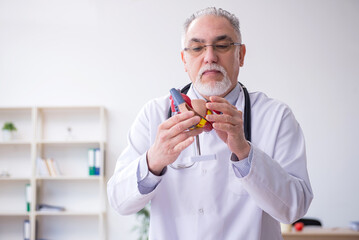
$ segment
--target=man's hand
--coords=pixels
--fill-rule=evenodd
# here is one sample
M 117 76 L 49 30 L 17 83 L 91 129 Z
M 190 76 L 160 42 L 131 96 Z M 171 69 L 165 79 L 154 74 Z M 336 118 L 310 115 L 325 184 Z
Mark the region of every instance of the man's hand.
M 200 127 L 193 130 L 188 130 L 188 128 L 195 125 L 200 121 L 200 117 L 193 114 L 195 112 L 189 111 L 179 114 L 175 115 L 159 125 L 157 132 L 156 138 L 154 144 L 150 148 L 147 153 L 147 160 L 149 169 L 153 174 L 158 175 L 162 172 L 163 168 L 172 163 L 176 160 L 181 152 L 190 145 L 191 145 L 194 140 L 194 136 L 199 135 L 203 131 Z
M 213 127 L 218 135 L 228 146 L 231 151 L 236 155 L 239 160 L 241 160 L 249 156 L 250 146 L 246 140 L 244 134 L 243 125 L 242 112 L 238 110 L 235 106 L 231 105 L 228 101 L 223 98 L 215 96 L 212 96 L 206 106 L 208 109 L 218 111 L 224 114 L 218 114 L 207 115 L 206 118 L 212 123 Z

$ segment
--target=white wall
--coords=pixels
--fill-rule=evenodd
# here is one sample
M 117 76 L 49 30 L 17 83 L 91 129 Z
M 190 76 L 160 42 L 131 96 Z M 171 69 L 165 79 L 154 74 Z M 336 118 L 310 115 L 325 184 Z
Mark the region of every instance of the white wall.
M 116 159 L 125 146 L 128 129 L 141 106 L 151 98 L 165 94 L 172 87 L 178 87 L 188 81 L 180 59 L 180 34 L 183 21 L 194 11 L 207 6 L 218 6 L 229 10 L 240 17 L 243 39 L 247 46 L 247 58 L 239 79 L 251 90 L 260 90 L 289 104 L 293 110 L 305 133 L 307 144 L 308 166 L 315 198 L 307 215 L 322 219 L 325 226 L 348 226 L 350 220 L 359 220 L 359 193 L 357 185 L 359 181 L 359 157 L 357 137 L 359 133 L 358 81 L 359 71 L 359 2 L 354 0 L 336 0 L 296 1 L 292 0 L 256 1 L 209 1 L 205 4 L 189 0 L 174 2 L 162 0 L 63 0 L 59 1 L 33 0 L 0 0 L 0 106 L 67 105 L 105 105 L 109 114 L 109 127 L 107 157 L 107 177 L 112 174 Z M 109 239 L 136 239 L 136 234 L 131 232 L 134 222 L 134 216 L 119 216 L 110 210 L 108 214 Z

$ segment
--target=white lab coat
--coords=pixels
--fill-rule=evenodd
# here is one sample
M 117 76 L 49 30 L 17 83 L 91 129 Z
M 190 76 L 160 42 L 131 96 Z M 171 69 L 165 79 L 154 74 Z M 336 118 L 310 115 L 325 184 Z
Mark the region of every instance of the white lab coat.
M 202 155 L 215 154 L 216 159 L 199 162 L 190 168 L 178 170 L 168 167 L 160 182 L 154 191 L 143 195 L 139 192 L 137 172 L 139 161 L 146 157 L 146 152 L 155 140 L 158 125 L 167 119 L 167 115 L 170 103 L 167 96 L 149 102 L 141 111 L 130 130 L 128 138 L 128 146 L 118 159 L 115 171 L 108 183 L 108 196 L 110 204 L 119 214 L 132 214 L 138 211 L 151 201 L 150 240 L 204 240 L 273 240 L 282 239 L 279 222 L 290 223 L 302 217 L 307 211 L 313 197 L 307 171 L 304 138 L 300 127 L 290 109 L 284 104 L 269 98 L 262 93 L 250 93 L 252 113 L 252 159 L 250 173 L 242 179 L 236 172 L 230 159 L 231 153 L 225 143 L 220 140 L 214 131 L 200 134 L 201 151 Z M 194 148 L 191 146 L 182 152 L 177 161 L 181 161 L 187 157 L 194 155 Z M 242 90 L 235 107 L 243 112 L 244 106 L 244 98 Z M 187 94 L 191 99 L 196 98 L 192 87 Z M 142 179 L 147 176 L 138 176 Z

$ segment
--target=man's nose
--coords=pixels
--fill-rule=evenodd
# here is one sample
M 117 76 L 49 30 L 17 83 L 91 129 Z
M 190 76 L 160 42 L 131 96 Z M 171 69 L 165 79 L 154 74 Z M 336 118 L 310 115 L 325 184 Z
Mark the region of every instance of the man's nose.
M 216 63 L 218 61 L 218 57 L 214 47 L 210 45 L 208 46 L 206 46 L 204 59 L 205 63 Z

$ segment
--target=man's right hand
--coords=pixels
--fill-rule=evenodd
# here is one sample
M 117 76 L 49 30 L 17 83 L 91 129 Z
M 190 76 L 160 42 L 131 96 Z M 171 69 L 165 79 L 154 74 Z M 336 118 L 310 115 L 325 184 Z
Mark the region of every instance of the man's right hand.
M 187 130 L 191 127 L 195 125 L 200 121 L 200 117 L 195 115 L 193 111 L 190 111 L 175 115 L 159 125 L 157 132 L 156 138 L 154 144 L 150 148 L 147 153 L 147 161 L 149 169 L 154 175 L 159 175 L 166 166 L 174 162 L 178 157 L 183 150 L 193 143 L 194 137 L 202 133 L 203 129 L 202 128 L 198 128 L 191 130 Z

